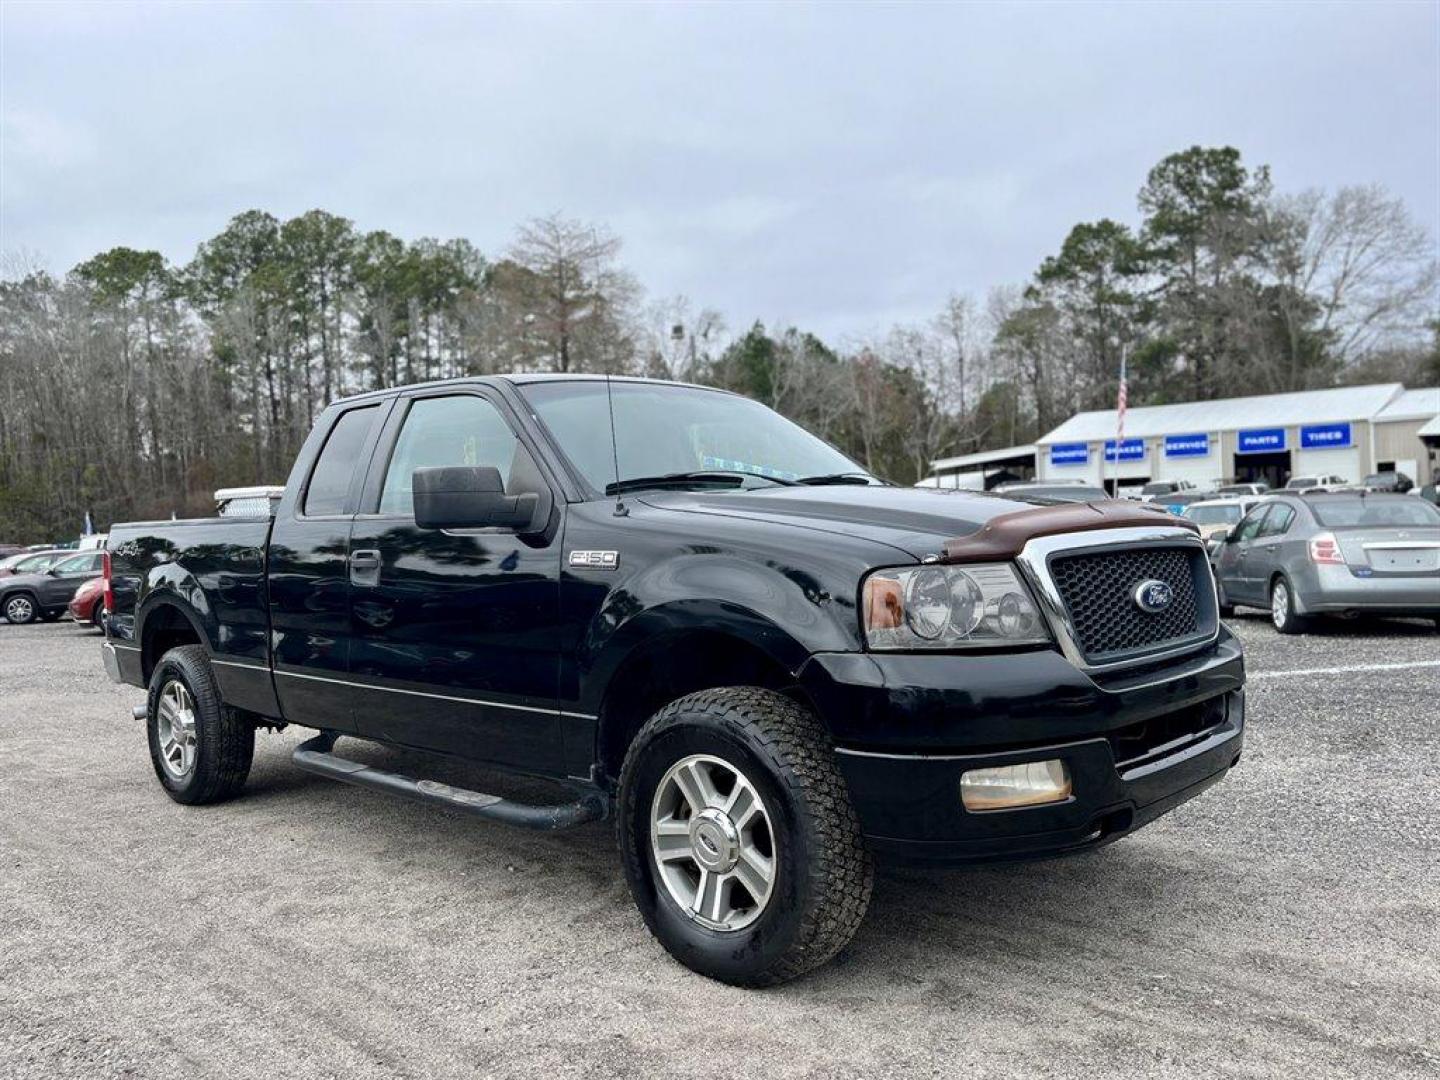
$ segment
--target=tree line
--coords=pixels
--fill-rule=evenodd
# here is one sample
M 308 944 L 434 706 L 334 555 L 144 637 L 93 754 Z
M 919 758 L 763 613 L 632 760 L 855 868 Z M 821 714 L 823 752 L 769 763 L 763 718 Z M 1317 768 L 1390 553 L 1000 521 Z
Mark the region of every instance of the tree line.
M 319 209 L 282 221 L 261 209 L 242 212 L 180 267 L 156 252 L 120 247 L 98 254 L 62 276 L 14 265 L 0 282 L 0 540 L 25 543 L 73 535 L 87 510 L 101 527 L 116 519 L 209 512 L 215 487 L 283 481 L 294 453 L 325 403 L 350 393 L 437 378 L 516 371 L 633 373 L 724 386 L 758 399 L 813 430 L 880 475 L 911 484 L 940 456 L 1030 441 L 1081 409 L 1113 408 L 1120 357 L 1126 357 L 1133 406 L 1391 379 L 1419 386 L 1440 383 L 1440 325 L 1434 240 L 1398 199 L 1377 186 L 1285 194 L 1274 192 L 1268 168 L 1248 169 L 1235 149 L 1194 147 L 1159 161 L 1138 191 L 1136 226 L 1107 219 L 1077 224 L 1025 284 L 994 287 L 984 298 L 952 293 L 931 320 L 852 340 L 829 343 L 800 327 L 730 326 L 719 313 L 679 297 L 650 300 L 620 259 L 621 241 L 604 227 L 552 214 L 523 224 L 506 250 L 490 258 L 465 239 L 409 241 Z

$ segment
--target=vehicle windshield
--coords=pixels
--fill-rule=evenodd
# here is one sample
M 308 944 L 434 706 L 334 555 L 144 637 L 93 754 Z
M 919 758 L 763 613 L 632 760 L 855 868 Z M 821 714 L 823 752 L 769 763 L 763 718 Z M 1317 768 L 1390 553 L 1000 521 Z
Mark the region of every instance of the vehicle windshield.
M 1207 525 L 1238 522 L 1242 514 L 1242 507 L 1235 505 L 1217 505 L 1213 506 L 1193 505 L 1185 509 L 1182 515 L 1200 525 Z
M 1162 494 L 1169 493 L 1176 490 L 1176 485 L 1168 482 L 1147 483 L 1141 490 L 1142 494 Z
M 54 564 L 53 569 L 58 573 L 71 573 L 89 569 L 94 559 L 93 555 L 88 553 L 67 558 Z
M 732 472 L 755 476 L 762 487 L 764 478 L 789 482 L 839 474 L 869 475 L 860 466 L 818 438 L 763 405 L 742 396 L 690 386 L 613 381 L 615 448 L 612 456 L 610 408 L 604 380 L 576 380 L 525 384 L 520 389 L 571 463 L 593 488 L 603 491 L 618 479 L 623 481 L 694 472 Z
M 1315 486 L 1319 483 L 1318 478 L 1314 477 L 1296 477 L 1289 480 L 1287 487 L 1293 489 L 1305 488 Z
M 1310 504 L 1319 523 L 1327 527 L 1401 527 L 1440 528 L 1440 509 L 1424 500 L 1401 497 L 1387 500 L 1367 499 L 1327 499 L 1323 502 L 1316 500 Z

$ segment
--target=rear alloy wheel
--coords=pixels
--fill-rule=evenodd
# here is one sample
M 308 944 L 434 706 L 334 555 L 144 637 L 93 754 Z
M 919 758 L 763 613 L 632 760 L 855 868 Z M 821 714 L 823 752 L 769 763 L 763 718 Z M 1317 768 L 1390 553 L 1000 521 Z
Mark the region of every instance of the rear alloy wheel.
M 794 978 L 831 959 L 852 938 L 868 906 L 872 882 L 871 861 L 828 735 L 812 713 L 783 694 L 753 686 L 704 690 L 675 701 L 656 713 L 632 741 L 621 773 L 617 814 L 624 867 L 633 897 L 649 929 L 673 957 L 700 974 L 739 986 L 766 986 Z
M 1308 619 L 1295 612 L 1294 599 L 1290 584 L 1286 578 L 1282 576 L 1273 581 L 1271 592 L 1271 615 L 1272 623 L 1277 631 L 1283 634 L 1303 634 L 1308 627 Z
M 11 596 L 5 601 L 4 610 L 6 618 L 10 623 L 18 625 L 28 624 L 36 620 L 38 616 L 38 610 L 34 598 L 28 594 L 22 593 Z
M 219 802 L 237 795 L 243 788 L 252 763 L 255 729 L 241 714 L 223 703 L 204 646 L 190 645 L 169 649 L 156 665 L 151 677 L 147 708 L 147 733 L 152 763 L 158 779 L 173 800 L 190 805 Z

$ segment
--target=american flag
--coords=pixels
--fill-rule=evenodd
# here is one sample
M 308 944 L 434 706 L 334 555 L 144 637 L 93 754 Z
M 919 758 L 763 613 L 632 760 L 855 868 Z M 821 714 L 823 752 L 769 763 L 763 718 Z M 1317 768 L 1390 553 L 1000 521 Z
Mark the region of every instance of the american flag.
M 1124 352 L 1122 352 L 1117 402 L 1117 444 L 1124 440 L 1124 426 L 1127 403 L 1127 383 L 1126 360 Z

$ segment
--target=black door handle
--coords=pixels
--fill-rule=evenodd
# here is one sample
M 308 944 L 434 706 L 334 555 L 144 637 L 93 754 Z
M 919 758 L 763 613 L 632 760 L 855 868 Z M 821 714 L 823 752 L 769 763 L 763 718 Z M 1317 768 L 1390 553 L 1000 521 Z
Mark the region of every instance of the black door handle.
M 350 579 L 352 584 L 359 586 L 378 586 L 382 561 L 380 551 L 372 549 L 354 550 L 349 554 Z

